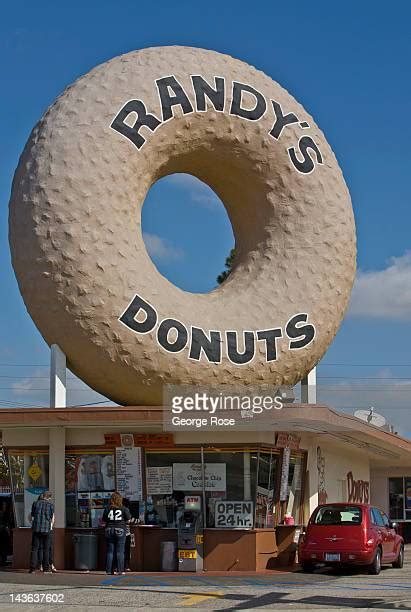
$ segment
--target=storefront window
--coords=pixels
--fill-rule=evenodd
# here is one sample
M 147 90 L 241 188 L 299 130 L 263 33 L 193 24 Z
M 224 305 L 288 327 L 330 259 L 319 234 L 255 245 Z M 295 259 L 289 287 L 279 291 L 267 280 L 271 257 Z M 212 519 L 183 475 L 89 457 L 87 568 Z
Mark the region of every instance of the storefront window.
M 260 452 L 258 460 L 258 478 L 256 496 L 255 527 L 258 528 L 273 527 L 274 521 L 274 496 L 276 481 L 278 461 L 278 454 L 264 452 Z
M 175 452 L 146 451 L 146 497 L 144 519 L 145 524 L 152 524 L 164 527 L 177 527 L 179 519 L 184 509 L 184 496 L 189 495 L 202 495 L 202 472 L 200 451 L 196 452 L 180 450 Z
M 281 453 L 280 449 L 236 448 L 205 448 L 202 455 L 201 448 L 179 448 L 162 450 L 146 448 L 144 453 L 145 471 L 142 485 L 143 497 L 142 501 L 130 501 L 130 511 L 139 523 L 167 528 L 176 528 L 184 510 L 184 496 L 200 495 L 204 524 L 208 528 L 236 526 L 270 528 L 282 521 L 287 512 L 294 516 L 296 523 L 300 520 L 303 456 L 297 453 L 292 453 L 285 476 L 285 496 L 279 502 L 279 490 L 281 466 Z M 66 523 L 68 527 L 97 528 L 101 526 L 102 515 L 112 492 L 117 489 L 115 464 L 116 456 L 113 451 L 72 451 L 66 455 Z M 225 524 L 225 516 L 231 512 L 223 509 L 225 504 L 215 505 L 219 502 L 241 502 L 246 511 L 236 510 L 235 522 Z M 216 526 L 216 512 L 218 508 L 220 522 Z
M 303 457 L 299 456 L 291 456 L 288 481 L 288 497 L 286 503 L 286 514 L 290 515 L 295 518 L 295 522 L 300 522 L 301 518 L 300 515 L 302 488 L 302 480 Z
M 404 480 L 401 476 L 401 478 L 389 478 L 389 515 L 392 520 L 398 519 L 403 520 L 404 518 Z M 408 478 L 405 480 L 410 481 Z M 411 495 L 410 496 L 410 502 L 411 500 Z
M 66 454 L 66 523 L 68 527 L 96 528 L 101 526 L 101 519 L 105 508 L 112 493 L 115 489 L 115 465 L 113 453 L 102 452 L 89 454 Z
M 207 450 L 204 454 L 205 465 L 209 465 L 210 478 L 206 480 L 205 494 L 207 507 L 207 527 L 215 527 L 215 505 L 217 501 L 245 501 L 249 500 L 254 502 L 256 489 L 256 479 L 258 459 L 258 452 L 253 452 L 246 450 L 233 451 Z M 215 480 L 212 479 L 214 475 Z
M 304 459 L 303 455 L 295 453 L 291 453 L 289 449 L 285 448 L 283 452 L 281 471 L 280 493 L 279 494 L 280 503 L 278 509 L 278 513 L 275 519 L 276 524 L 280 524 L 285 522 L 287 517 L 292 517 L 295 523 L 301 523 L 303 519 L 302 502 L 302 491 Z
M 28 450 L 20 453 L 9 451 L 8 458 L 14 502 L 16 525 L 18 527 L 31 527 L 31 510 L 33 502 L 37 500 L 40 494 L 48 489 L 49 477 L 49 459 L 47 451 L 31 451 Z

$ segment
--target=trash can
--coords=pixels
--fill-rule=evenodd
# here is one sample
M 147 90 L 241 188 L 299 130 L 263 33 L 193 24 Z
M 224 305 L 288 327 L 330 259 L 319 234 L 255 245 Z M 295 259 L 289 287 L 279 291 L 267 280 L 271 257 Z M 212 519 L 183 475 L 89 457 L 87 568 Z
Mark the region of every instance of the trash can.
M 175 572 L 178 570 L 177 555 L 177 543 L 174 541 L 162 541 L 160 547 L 161 571 L 168 572 Z
M 88 571 L 97 569 L 98 549 L 98 535 L 93 533 L 73 533 L 74 557 L 74 568 L 77 570 L 84 570 Z

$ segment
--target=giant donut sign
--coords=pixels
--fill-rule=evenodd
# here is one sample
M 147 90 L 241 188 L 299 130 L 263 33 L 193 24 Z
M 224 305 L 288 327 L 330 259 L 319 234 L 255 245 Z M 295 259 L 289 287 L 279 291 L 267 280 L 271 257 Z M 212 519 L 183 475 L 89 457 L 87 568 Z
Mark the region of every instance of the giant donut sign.
M 337 331 L 348 302 L 355 273 L 355 228 L 350 197 L 336 159 L 323 135 L 307 112 L 280 85 L 248 64 L 215 52 L 185 47 L 159 47 L 129 53 L 102 64 L 75 82 L 57 99 L 34 128 L 16 169 L 10 203 L 10 241 L 13 265 L 27 309 L 48 344 L 57 343 L 67 355 L 70 368 L 92 387 L 121 404 L 161 404 L 163 383 L 214 385 L 295 384 L 320 360 Z M 150 186 L 159 178 L 175 172 L 191 173 L 209 185 L 224 202 L 235 233 L 236 261 L 229 279 L 209 294 L 191 294 L 174 286 L 157 271 L 145 248 L 141 227 L 141 209 Z

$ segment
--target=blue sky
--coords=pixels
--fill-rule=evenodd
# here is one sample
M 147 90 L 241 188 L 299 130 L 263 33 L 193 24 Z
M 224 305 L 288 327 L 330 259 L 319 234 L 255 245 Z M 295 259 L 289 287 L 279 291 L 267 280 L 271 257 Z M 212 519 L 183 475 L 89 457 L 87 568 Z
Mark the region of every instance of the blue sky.
M 47 1 L 3 3 L 0 25 L 0 67 L 1 71 L 0 208 L 1 317 L 0 322 L 0 403 L 12 402 L 31 405 L 48 402 L 47 348 L 26 312 L 11 268 L 7 235 L 7 208 L 13 172 L 30 130 L 56 96 L 77 77 L 115 55 L 143 47 L 176 44 L 208 48 L 233 55 L 265 71 L 293 94 L 313 115 L 337 155 L 352 196 L 358 232 L 358 278 L 349 314 L 319 369 L 320 399 L 350 411 L 372 404 L 403 432 L 411 433 L 409 410 L 411 395 L 411 263 L 409 229 L 411 222 L 409 177 L 411 129 L 410 117 L 411 81 L 409 77 L 411 4 L 404 0 L 393 4 L 378 2 L 270 2 L 206 5 L 180 0 L 172 2 L 98 1 L 59 3 Z M 149 192 L 142 215 L 148 247 L 160 270 L 174 282 L 190 291 L 209 291 L 232 244 L 232 233 L 223 207 L 208 188 L 189 178 L 169 178 L 158 183 Z M 101 399 L 76 380 L 71 380 L 70 403 L 87 403 Z M 195 237 L 176 240 L 176 219 L 189 230 L 200 227 L 215 234 L 214 244 L 202 239 L 197 230 Z

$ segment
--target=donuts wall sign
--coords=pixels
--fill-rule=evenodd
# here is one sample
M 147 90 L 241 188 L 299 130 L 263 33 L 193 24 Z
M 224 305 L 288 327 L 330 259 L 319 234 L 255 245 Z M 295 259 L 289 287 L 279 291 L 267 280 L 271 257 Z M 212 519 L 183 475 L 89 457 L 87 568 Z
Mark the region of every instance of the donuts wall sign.
M 208 110 L 206 102 L 208 99 L 216 112 L 229 112 L 230 115 L 251 121 L 259 121 L 270 108 L 274 116 L 272 126 L 268 133 L 274 141 L 278 141 L 284 129 L 288 126 L 296 124 L 302 129 L 310 129 L 308 121 L 300 121 L 297 115 L 292 112 L 284 113 L 280 103 L 272 99 L 267 101 L 263 94 L 250 85 L 234 81 L 231 85 L 231 104 L 226 98 L 226 92 L 227 88 L 225 78 L 213 76 L 214 84 L 208 83 L 206 79 L 199 75 L 190 75 L 195 101 L 195 107 L 191 102 L 186 92 L 175 76 L 168 76 L 160 78 L 155 81 L 161 107 L 161 119 L 148 111 L 144 102 L 138 99 L 129 100 L 122 107 L 111 124 L 111 128 L 125 137 L 139 150 L 145 143 L 147 138 L 140 132 L 144 126 L 153 132 L 164 123 L 173 118 L 175 107 L 180 107 L 183 115 L 188 115 L 197 112 L 204 112 Z M 287 152 L 294 168 L 302 174 L 307 174 L 313 171 L 316 164 L 323 164 L 322 154 L 311 136 L 301 135 L 297 143 L 298 154 L 294 146 L 288 148 Z M 244 107 L 244 99 L 248 95 L 248 107 Z
M 326 138 L 307 111 L 272 78 L 241 61 L 214 51 L 175 46 L 144 49 L 111 59 L 77 80 L 55 100 L 33 129 L 15 171 L 9 208 L 9 235 L 12 263 L 27 310 L 49 346 L 56 342 L 67 356 L 68 367 L 91 387 L 121 405 L 162 405 L 164 385 L 203 387 L 253 387 L 295 385 L 321 359 L 335 335 L 346 310 L 355 276 L 356 239 L 351 199 L 339 166 Z M 208 294 L 193 294 L 176 287 L 158 272 L 145 247 L 140 216 L 148 190 L 159 178 L 175 173 L 190 173 L 210 186 L 225 206 L 235 235 L 236 259 L 228 279 Z
M 233 365 L 241 365 L 251 362 L 256 352 L 256 342 L 262 343 L 266 362 L 277 361 L 277 341 L 284 336 L 282 327 L 252 331 L 246 331 L 240 332 L 233 330 L 223 332 L 215 330 L 205 331 L 200 327 L 192 326 L 188 329 L 184 323 L 174 318 L 163 319 L 158 325 L 159 319 L 158 314 L 154 307 L 137 294 L 119 320 L 125 325 L 138 334 L 146 334 L 155 330 L 158 344 L 166 351 L 170 353 L 180 353 L 189 344 L 189 359 L 199 362 L 202 356 L 210 363 L 222 363 L 222 344 L 225 344 L 225 355 Z M 305 312 L 292 316 L 285 326 L 285 335 L 289 341 L 289 350 L 301 349 L 309 345 L 315 337 L 315 327 L 308 322 L 308 316 Z M 238 346 L 243 345 L 242 353 Z

